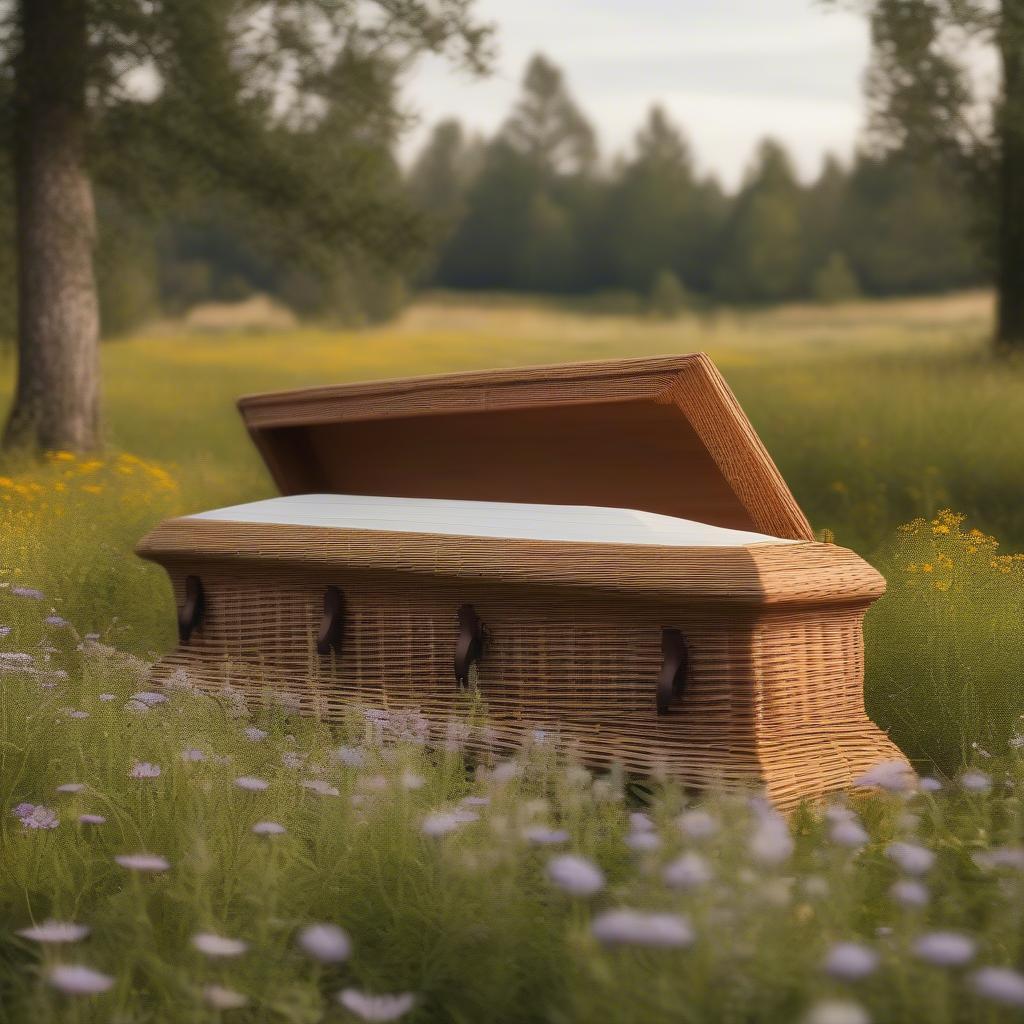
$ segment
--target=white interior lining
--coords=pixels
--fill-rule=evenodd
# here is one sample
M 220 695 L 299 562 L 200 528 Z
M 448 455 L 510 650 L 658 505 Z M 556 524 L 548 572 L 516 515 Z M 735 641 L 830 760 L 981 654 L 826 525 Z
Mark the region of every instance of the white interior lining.
M 694 547 L 731 547 L 769 543 L 790 543 L 794 541 L 752 532 L 729 529 L 643 511 L 601 507 L 330 494 L 311 494 L 275 498 L 200 513 L 188 518 L 234 522 L 385 531 L 547 541 Z

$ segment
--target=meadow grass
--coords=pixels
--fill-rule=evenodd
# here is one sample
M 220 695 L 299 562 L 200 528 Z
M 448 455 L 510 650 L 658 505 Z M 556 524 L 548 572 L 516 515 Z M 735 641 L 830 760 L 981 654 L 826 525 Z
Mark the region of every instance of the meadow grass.
M 976 988 L 1013 1000 L 1013 978 L 970 974 L 982 964 L 1020 964 L 1024 829 L 1018 799 L 1024 599 L 1024 506 L 1020 502 L 1024 368 L 986 356 L 988 297 L 962 296 L 939 301 L 862 304 L 660 322 L 589 316 L 523 303 L 471 303 L 444 297 L 414 306 L 396 324 L 365 331 L 201 335 L 165 329 L 103 348 L 110 451 L 96 458 L 61 455 L 0 465 L 0 831 L 4 924 L 0 929 L 0 1020 L 266 1020 L 354 1019 L 331 1000 L 340 988 L 416 994 L 410 1021 L 586 1021 L 916 1021 L 1003 1020 L 1009 1012 Z M 870 838 L 848 847 L 826 835 L 854 811 L 802 812 L 793 819 L 793 852 L 764 806 L 721 795 L 706 803 L 719 832 L 700 841 L 676 824 L 692 797 L 656 779 L 647 810 L 661 841 L 640 840 L 620 778 L 593 779 L 543 746 L 526 751 L 496 779 L 464 763 L 461 752 L 397 741 L 356 710 L 340 734 L 277 710 L 259 712 L 266 739 L 247 740 L 235 698 L 215 700 L 184 692 L 146 712 L 128 698 L 144 686 L 145 662 L 173 642 L 172 602 L 164 574 L 131 554 L 138 537 L 164 516 L 268 496 L 273 490 L 232 406 L 239 394 L 271 388 L 456 369 L 699 350 L 713 354 L 813 523 L 879 566 L 890 586 L 867 620 L 867 708 L 922 768 L 947 778 L 942 793 L 901 792 L 856 803 Z M 529 827 L 566 831 L 563 848 L 599 863 L 608 883 L 593 899 L 569 898 L 546 875 L 551 849 L 523 839 Z M 939 858 L 924 874 L 929 894 L 917 909 L 887 895 L 899 872 L 890 843 L 923 844 Z M 295 947 L 298 930 L 317 919 L 341 924 L 351 935 L 353 954 L 343 965 L 318 965 Z M 911 947 L 928 928 L 962 931 L 975 943 L 969 965 L 944 970 L 920 961 Z M 57 992 L 46 974 L 57 960 L 86 963 L 115 980 L 107 993 L 78 1001 Z M 820 966 L 832 944 L 847 940 L 870 944 L 881 965 L 857 984 L 836 980 Z M 621 905 L 679 916 L 660 921 L 628 919 L 639 940 L 609 949 L 590 930 L 597 913 Z M 82 947 L 51 950 L 14 933 L 49 916 L 89 923 L 94 932 Z M 211 960 L 189 944 L 203 930 L 244 939 L 251 947 L 238 959 Z M 167 858 L 171 869 L 149 877 L 118 867 L 112 856 L 144 850 Z M 203 987 L 218 982 L 247 995 L 247 1008 L 216 1012 Z M 36 829 L 5 809 L 26 803 L 53 809 L 60 826 Z M 995 777 L 990 791 L 966 790 L 947 781 L 973 762 Z M 367 764 L 358 770 L 329 755 L 344 740 Z M 689 887 L 665 885 L 664 870 L 686 852 L 695 855 L 676 873 Z M 288 827 L 282 836 L 252 836 L 250 825 L 267 818 Z M 248 774 L 269 780 L 266 792 L 244 792 L 231 781 Z M 161 765 L 156 779 L 129 778 L 135 761 Z M 436 813 L 452 835 L 424 835 L 423 822 Z M 104 815 L 105 826 L 79 826 L 79 813 Z M 302 779 L 339 790 L 335 798 L 301 786 Z M 80 793 L 54 793 L 65 782 L 86 784 Z M 198 749 L 206 760 L 183 762 L 182 749 Z M 676 946 L 650 949 L 652 933 Z M 459 804 L 468 793 L 491 803 Z

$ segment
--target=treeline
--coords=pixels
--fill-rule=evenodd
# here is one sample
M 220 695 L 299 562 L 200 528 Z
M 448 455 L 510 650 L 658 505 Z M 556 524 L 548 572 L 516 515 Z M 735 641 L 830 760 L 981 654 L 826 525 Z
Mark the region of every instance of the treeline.
M 973 230 L 971 203 L 941 164 L 911 163 L 897 155 L 859 155 L 851 168 L 829 158 L 814 182 L 802 185 L 782 144 L 769 140 L 760 144 L 740 189 L 730 196 L 713 176 L 700 175 L 682 129 L 655 105 L 637 133 L 632 153 L 606 168 L 600 163 L 594 130 L 572 98 L 558 69 L 540 56 L 529 64 L 518 101 L 500 131 L 489 141 L 469 136 L 455 120 L 438 124 L 410 173 L 409 187 L 436 227 L 438 247 L 423 279 L 432 285 L 462 289 L 519 290 L 573 294 L 623 291 L 670 311 L 689 302 L 764 303 L 811 298 L 828 302 L 856 296 L 942 291 L 976 284 L 985 279 L 984 245 Z
M 117 335 L 157 316 L 178 316 L 197 304 L 268 293 L 304 317 L 357 324 L 388 317 L 419 287 L 597 296 L 610 307 L 675 312 L 690 305 L 771 303 L 796 299 L 835 301 L 856 296 L 934 292 L 974 285 L 986 280 L 985 242 L 973 227 L 971 202 L 941 163 L 862 153 L 849 168 L 830 158 L 812 184 L 801 183 L 782 144 L 766 140 L 758 149 L 740 189 L 730 195 L 713 176 L 700 174 L 684 132 L 659 106 L 652 107 L 629 155 L 603 163 L 594 129 L 573 99 L 558 68 L 539 56 L 527 68 L 520 95 L 500 130 L 489 140 L 469 134 L 455 121 L 440 122 L 412 166 L 404 173 L 395 156 L 401 118 L 391 113 L 366 121 L 363 109 L 393 111 L 394 77 L 373 65 L 340 64 L 334 99 L 317 122 L 280 130 L 280 145 L 307 156 L 325 190 L 339 180 L 390 233 L 377 248 L 395 256 L 372 263 L 342 237 L 329 243 L 298 228 L 291 232 L 244 196 L 209 185 L 198 167 L 170 203 L 146 204 L 145 183 L 170 158 L 165 148 L 126 155 L 113 144 L 96 155 L 119 171 L 110 187 L 99 174 L 97 268 L 104 334 Z M 13 212 L 9 201 L 0 207 L 0 332 L 9 339 L 14 331 Z M 0 161 L 0 187 L 10 197 L 10 163 Z

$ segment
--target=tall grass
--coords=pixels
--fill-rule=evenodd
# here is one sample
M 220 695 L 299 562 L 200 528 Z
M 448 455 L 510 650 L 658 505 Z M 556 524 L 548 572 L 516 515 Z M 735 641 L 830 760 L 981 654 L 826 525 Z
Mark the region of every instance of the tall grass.
M 1015 499 L 1024 460 L 1017 438 L 1024 408 L 1023 371 L 984 359 L 982 317 L 970 303 L 955 316 L 914 307 L 860 306 L 834 313 L 799 311 L 663 325 L 528 310 L 421 307 L 393 327 L 360 333 L 200 337 L 166 334 L 107 346 L 104 353 L 112 451 L 95 459 L 52 453 L 39 463 L 6 463 L 0 474 L 0 1020 L 306 1021 L 354 1019 L 334 998 L 342 988 L 415 995 L 414 1021 L 800 1021 L 827 1023 L 1011 1020 L 1016 976 L 973 974 L 983 965 L 1021 965 L 1024 824 L 1020 814 L 1024 585 L 1024 508 Z M 260 711 L 184 691 L 146 710 L 143 659 L 172 643 L 172 604 L 164 574 L 130 553 L 148 526 L 172 514 L 264 496 L 271 488 L 231 405 L 236 394 L 270 387 L 455 368 L 697 349 L 714 354 L 815 525 L 873 560 L 890 586 L 867 620 L 868 710 L 925 769 L 952 777 L 971 762 L 992 773 L 934 791 L 855 799 L 825 819 L 808 809 L 792 820 L 793 839 L 765 807 L 741 797 L 712 796 L 704 803 L 716 834 L 701 838 L 690 795 L 655 779 L 644 819 L 618 776 L 595 779 L 541 743 L 505 767 L 466 763 L 456 744 L 412 744 L 357 708 L 338 732 L 274 707 Z M 569 850 L 598 864 L 607 882 L 591 897 L 570 897 L 548 875 L 549 858 Z M 353 953 L 344 963 L 319 964 L 296 945 L 303 926 L 332 921 L 348 931 Z M 970 936 L 969 963 L 940 969 L 913 951 L 920 936 L 938 928 Z M 73 999 L 52 984 L 57 962 L 86 964 L 111 979 L 107 993 Z M 79 945 L 47 947 L 16 933 L 50 916 L 89 924 L 93 933 Z M 660 922 L 633 918 L 634 942 L 607 945 L 593 926 L 601 911 L 621 907 L 674 915 Z M 854 983 L 821 966 L 843 940 L 867 945 L 879 966 Z M 928 848 L 938 859 L 921 874 L 926 892 L 891 887 L 902 875 L 895 841 Z M 246 953 L 212 960 L 190 942 L 202 931 L 246 940 Z M 166 872 L 135 874 L 113 858 L 143 851 L 168 859 Z M 210 1005 L 212 983 L 245 996 L 246 1007 L 223 1012 Z M 25 826 L 9 809 L 25 803 L 44 806 L 41 821 L 54 829 Z M 136 761 L 160 766 L 154 779 L 129 776 Z M 282 835 L 253 835 L 258 820 L 280 822 Z M 266 791 L 242 790 L 235 778 L 265 778 Z M 79 825 L 79 814 L 102 815 L 104 825 Z

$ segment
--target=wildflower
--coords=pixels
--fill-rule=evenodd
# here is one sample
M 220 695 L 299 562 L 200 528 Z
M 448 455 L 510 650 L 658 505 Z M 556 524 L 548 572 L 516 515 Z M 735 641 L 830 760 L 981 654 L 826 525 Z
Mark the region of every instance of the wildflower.
M 204 986 L 203 997 L 205 1003 L 215 1009 L 222 1010 L 241 1008 L 247 1005 L 249 1000 L 247 996 L 232 989 L 216 984 Z
M 61 793 L 78 793 L 82 791 L 87 787 L 82 783 L 66 783 L 56 786 L 56 792 Z
M 939 780 L 932 777 L 922 777 L 918 784 L 921 791 L 929 793 L 939 792 L 943 788 L 942 784 Z
M 705 810 L 692 810 L 683 813 L 678 820 L 678 826 L 683 833 L 693 839 L 701 839 L 708 838 L 716 833 L 719 827 L 717 820 Z
M 201 762 L 207 759 L 205 753 L 195 748 L 187 748 L 181 752 L 181 760 L 188 762 Z
M 340 991 L 337 997 L 339 1003 L 352 1013 L 364 1021 L 371 1022 L 386 1022 L 396 1020 L 409 1012 L 415 1004 L 415 996 L 410 993 L 379 995 L 372 995 L 350 988 Z
M 629 815 L 629 826 L 631 831 L 636 832 L 652 832 L 656 827 L 647 814 L 640 812 L 631 812 Z
M 643 852 L 652 851 L 658 849 L 661 844 L 661 840 L 656 832 L 631 832 L 625 839 L 626 845 L 631 849 L 638 852 Z
M 920 882 L 914 879 L 901 879 L 894 883 L 889 890 L 890 897 L 898 903 L 907 907 L 921 907 L 927 904 L 929 897 L 928 889 Z
M 53 967 L 48 974 L 48 980 L 53 987 L 68 995 L 91 995 L 103 993 L 113 986 L 114 978 L 83 965 L 60 964 Z
M 105 693 L 98 694 L 98 700 L 105 703 L 112 701 L 116 699 L 116 695 L 112 693 Z
M 337 797 L 341 794 L 336 787 L 322 780 L 316 779 L 304 780 L 301 784 L 303 788 L 317 793 L 322 796 Z
M 48 625 L 59 629 L 67 628 L 70 624 L 66 619 L 59 615 L 55 614 L 52 614 L 45 617 L 44 622 Z
M 913 875 L 919 875 L 924 874 L 931 869 L 935 860 L 935 854 L 926 848 L 912 843 L 897 841 L 888 845 L 885 850 L 886 856 L 897 863 L 906 873 Z
M 4 625 L 0 625 L 0 638 L 5 638 L 11 634 L 12 630 L 11 626 Z
M 1016 846 L 1012 847 L 997 847 L 974 854 L 972 859 L 979 868 L 991 870 L 1001 868 L 1011 868 L 1024 871 L 1024 847 Z
M 436 812 L 427 816 L 422 823 L 421 828 L 423 834 L 432 837 L 439 837 L 447 835 L 455 831 L 465 822 L 456 812 Z
M 879 962 L 879 954 L 867 946 L 851 942 L 841 942 L 834 945 L 827 954 L 823 966 L 824 971 L 832 977 L 847 981 L 855 981 L 863 979 L 875 971 Z
M 351 942 L 346 932 L 337 925 L 324 923 L 310 925 L 302 929 L 298 936 L 297 942 L 301 949 L 315 959 L 327 963 L 337 963 L 345 961 L 351 953 Z
M 671 948 L 684 948 L 692 944 L 696 936 L 686 918 L 670 913 L 656 913 L 625 909 L 605 911 L 595 917 L 591 926 L 593 936 L 606 945 L 624 944 Z
M 667 885 L 673 888 L 688 889 L 697 888 L 710 882 L 713 877 L 713 870 L 706 860 L 698 854 L 693 852 L 686 852 L 665 867 L 662 877 Z
M 46 596 L 39 589 L 18 586 L 10 587 L 10 594 L 13 596 L 39 601 L 43 600 Z
M 300 769 L 305 761 L 305 755 L 294 751 L 284 751 L 281 756 L 281 761 L 284 767 L 295 770 Z
M 244 734 L 247 739 L 252 742 L 260 742 L 266 739 L 270 734 L 266 731 L 254 726 L 249 726 L 244 729 Z
M 423 787 L 426 781 L 423 776 L 409 770 L 403 772 L 400 780 L 403 788 L 407 790 L 417 790 Z
M 913 948 L 916 955 L 926 962 L 936 966 L 948 967 L 961 966 L 973 959 L 976 949 L 976 943 L 969 937 L 959 933 L 939 931 L 925 934 L 919 937 L 914 944 Z
M 860 823 L 852 818 L 834 823 L 829 832 L 829 839 L 837 845 L 853 849 L 861 848 L 869 842 L 870 837 Z
M 237 777 L 234 781 L 234 785 L 239 788 L 247 791 L 254 792 L 264 791 L 269 788 L 269 782 L 260 778 L 247 776 Z
M 365 754 L 361 749 L 354 747 L 343 746 L 342 745 L 331 753 L 331 758 L 341 764 L 347 767 L 358 768 L 363 767 L 365 763 Z
M 157 873 L 169 870 L 171 865 L 167 859 L 159 855 L 154 855 L 142 853 L 136 854 L 118 855 L 113 858 L 117 864 L 129 870 L 151 873 Z
M 18 930 L 17 934 L 26 939 L 46 944 L 60 944 L 77 942 L 89 934 L 90 928 L 84 925 L 48 919 L 41 924 Z
M 208 956 L 219 958 L 226 958 L 235 957 L 245 953 L 248 948 L 248 943 L 239 939 L 235 939 L 211 933 L 198 933 L 191 938 L 192 946 Z
M 129 700 L 129 703 L 135 702 L 144 705 L 149 708 L 168 702 L 168 697 L 163 693 L 152 691 L 143 691 L 132 694 Z
M 78 820 L 81 824 L 90 825 L 100 825 L 105 824 L 107 820 L 105 816 L 91 813 L 86 813 L 79 816 Z
M 22 669 L 28 669 L 34 665 L 34 659 L 31 654 L 23 652 L 0 652 L 0 671 L 14 671 Z
M 20 804 L 13 811 L 19 819 L 23 827 L 30 830 L 51 830 L 56 828 L 61 824 L 55 811 L 42 805 Z
M 753 859 L 767 866 L 775 866 L 787 860 L 792 853 L 794 846 L 794 842 L 785 819 L 773 811 L 763 811 L 750 843 L 749 850 Z
M 68 718 L 75 720 L 83 720 L 89 718 L 90 716 L 89 712 L 82 710 L 68 708 L 65 712 Z
M 970 977 L 971 986 L 982 997 L 1011 1006 L 1024 1007 L 1024 975 L 1012 969 L 1003 967 L 985 967 L 973 972 Z
M 603 889 L 605 882 L 604 874 L 599 867 L 591 861 L 577 855 L 567 854 L 552 859 L 548 862 L 547 871 L 549 880 L 564 891 L 575 896 L 592 896 Z
M 259 835 L 277 835 L 285 833 L 287 831 L 285 827 L 276 822 L 270 821 L 261 821 L 254 824 L 251 829 L 254 834 Z
M 824 1000 L 814 1005 L 805 1019 L 805 1024 L 871 1024 L 871 1019 L 866 1010 L 859 1004 L 851 1001 L 839 1000 Z
M 532 826 L 524 829 L 522 834 L 527 841 L 536 845 L 558 845 L 569 841 L 570 836 L 567 831 L 560 829 L 552 829 L 542 826 Z
M 985 773 L 978 770 L 969 770 L 960 775 L 959 781 L 962 788 L 969 792 L 986 792 L 991 788 L 992 782 L 991 777 Z
M 136 762 L 129 772 L 129 777 L 137 779 L 150 779 L 159 777 L 161 774 L 161 769 L 159 765 L 146 762 Z
M 462 798 L 459 802 L 461 806 L 486 806 L 490 804 L 490 797 L 475 795 L 469 795 Z
M 894 759 L 881 762 L 871 768 L 854 781 L 854 785 L 866 787 L 877 787 L 890 792 L 905 792 L 913 787 L 915 777 L 913 771 L 906 762 Z
M 504 785 L 510 782 L 521 774 L 521 766 L 513 761 L 506 761 L 498 764 L 490 771 L 489 776 L 490 780 L 499 785 Z

